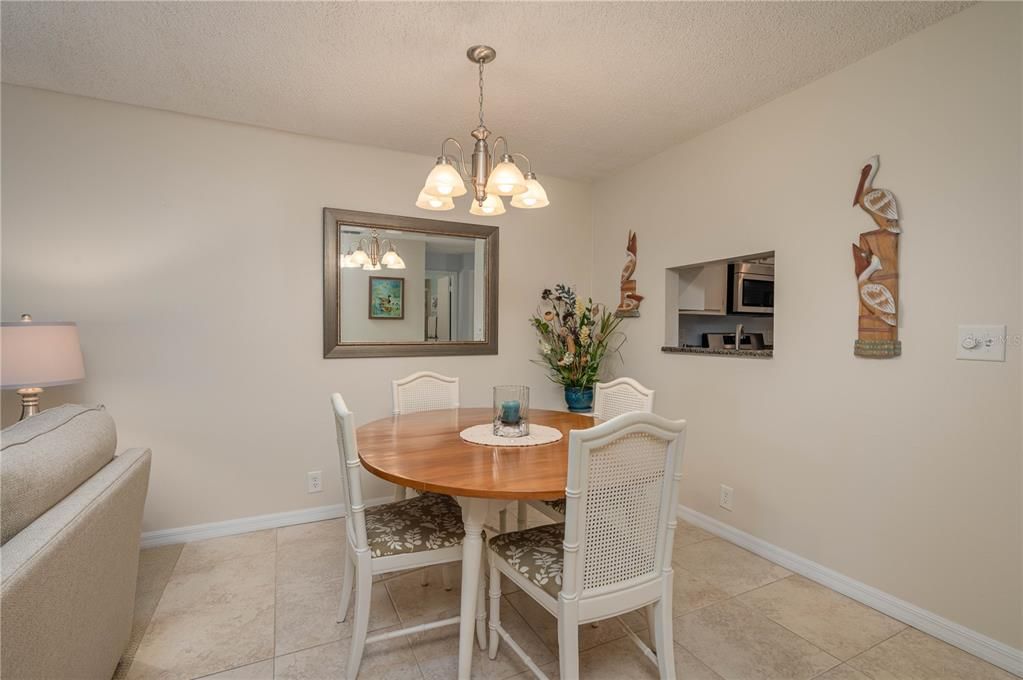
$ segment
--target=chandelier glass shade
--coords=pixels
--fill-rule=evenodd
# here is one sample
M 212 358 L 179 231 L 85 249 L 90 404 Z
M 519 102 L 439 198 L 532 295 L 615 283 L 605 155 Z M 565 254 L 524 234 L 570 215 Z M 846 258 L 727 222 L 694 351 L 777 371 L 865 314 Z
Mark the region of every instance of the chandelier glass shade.
M 379 239 L 378 232 L 373 230 L 369 239 L 363 238 L 349 247 L 349 251 L 340 258 L 340 267 L 345 268 L 360 268 L 366 271 L 379 271 L 384 267 L 392 269 L 405 269 L 406 265 L 398 253 L 393 242 L 388 239 Z
M 503 202 L 497 195 L 488 195 L 481 204 L 475 200 L 471 203 L 469 212 L 474 215 L 481 216 L 494 216 L 502 214 L 506 212 Z
M 428 210 L 441 211 L 453 209 L 454 205 L 453 200 L 450 196 L 440 197 L 429 195 L 423 189 L 419 195 L 416 202 L 416 206 Z
M 532 173 L 526 173 L 525 178 L 525 183 L 527 190 L 523 193 L 513 196 L 510 204 L 514 207 L 524 209 L 533 209 L 545 207 L 550 204 L 545 191 Z
M 502 135 L 493 139 L 493 150 L 488 140 L 492 132 L 484 125 L 483 106 L 483 67 L 496 58 L 496 51 L 489 46 L 478 45 L 468 48 L 467 57 L 479 66 L 479 125 L 470 133 L 474 140 L 469 166 L 466 165 L 462 145 L 455 139 L 449 137 L 442 142 L 440 154 L 416 200 L 416 206 L 426 210 L 441 211 L 454 209 L 453 199 L 469 193 L 468 182 L 472 187 L 470 213 L 479 216 L 495 216 L 507 212 L 502 197 L 511 197 L 511 205 L 516 208 L 531 209 L 546 207 L 549 203 L 546 192 L 532 171 L 529 159 L 524 154 L 510 152 L 507 141 Z M 503 144 L 504 151 L 495 166 L 494 160 L 498 146 Z M 457 149 L 459 156 L 447 153 L 449 143 Z M 520 169 L 517 160 L 525 161 L 526 174 Z
M 444 198 L 452 198 L 461 196 L 467 193 L 464 181 L 455 168 L 446 158 L 440 157 L 428 176 L 423 191 L 429 195 Z

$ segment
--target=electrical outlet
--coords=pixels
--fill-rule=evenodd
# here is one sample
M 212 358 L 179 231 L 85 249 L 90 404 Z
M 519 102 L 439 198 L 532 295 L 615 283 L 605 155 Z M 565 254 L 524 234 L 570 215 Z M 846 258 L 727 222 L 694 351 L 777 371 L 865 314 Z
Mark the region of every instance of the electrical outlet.
M 1001 362 L 1005 361 L 1006 325 L 960 325 L 958 329 L 958 336 L 957 359 L 980 361 L 994 361 Z
M 307 473 L 307 493 L 317 493 L 322 492 L 323 488 L 322 483 L 322 471 L 311 471 Z
M 734 491 L 732 487 L 722 484 L 720 487 L 720 491 L 719 506 L 729 511 L 733 510 L 733 495 Z

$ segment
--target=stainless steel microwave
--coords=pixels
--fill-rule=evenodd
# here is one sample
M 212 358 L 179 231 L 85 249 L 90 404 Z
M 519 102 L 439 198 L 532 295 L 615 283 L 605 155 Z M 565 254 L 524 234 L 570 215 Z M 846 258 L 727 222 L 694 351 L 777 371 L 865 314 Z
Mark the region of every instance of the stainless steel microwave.
M 730 266 L 730 285 L 728 299 L 730 313 L 750 313 L 769 314 L 773 313 L 774 295 L 774 265 L 751 263 L 737 263 Z

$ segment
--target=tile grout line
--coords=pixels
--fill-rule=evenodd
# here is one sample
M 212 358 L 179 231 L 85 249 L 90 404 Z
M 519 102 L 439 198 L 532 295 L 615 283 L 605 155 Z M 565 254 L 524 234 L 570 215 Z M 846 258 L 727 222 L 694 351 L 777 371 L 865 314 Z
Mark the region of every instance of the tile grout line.
M 182 549 L 178 551 L 167 577 L 159 591 L 159 596 L 155 604 L 152 612 L 135 649 L 132 653 L 130 662 L 127 667 L 123 672 L 122 677 L 127 678 L 134 663 L 136 654 L 141 647 L 152 625 L 168 585 L 172 579 L 178 563 L 184 550 L 184 545 L 182 545 Z M 137 586 L 135 598 L 137 602 L 138 597 Z
M 752 615 L 757 616 L 773 624 L 794 635 L 819 651 L 839 661 L 839 663 L 824 670 L 823 674 L 846 662 L 833 655 L 776 621 L 738 600 L 738 597 L 745 594 L 776 583 L 790 577 L 788 576 L 731 596 L 725 599 L 697 608 L 677 617 L 673 617 L 673 641 L 691 654 L 705 666 L 717 674 L 717 672 L 711 664 L 699 656 L 696 652 L 674 639 L 674 619 L 685 617 L 711 607 L 719 605 L 733 600 L 739 605 L 748 610 Z M 820 673 L 813 678 L 819 677 Z
M 856 670 L 860 670 L 848 663 L 854 659 L 900 634 L 913 627 L 893 619 L 904 626 L 902 628 L 888 636 L 878 642 L 871 645 L 848 659 L 842 659 L 823 649 L 814 643 L 782 623 L 767 615 L 760 612 L 737 600 L 738 597 L 768 587 L 785 580 L 795 577 L 806 578 L 794 572 L 790 572 L 789 576 L 781 578 L 743 592 L 735 594 L 724 600 L 701 607 L 686 613 L 681 616 L 687 616 L 695 611 L 699 611 L 707 607 L 713 606 L 732 599 L 736 599 L 739 604 L 746 607 L 756 614 L 775 624 L 780 626 L 822 652 L 839 660 L 839 664 L 831 668 L 826 670 L 814 677 L 818 677 L 838 666 L 848 664 Z M 853 602 L 890 619 L 886 614 L 866 605 L 859 603 L 836 591 L 820 584 L 816 584 L 824 588 L 829 592 L 843 598 L 849 599 Z M 784 568 L 771 561 L 761 557 L 763 559 L 773 565 Z M 692 650 L 686 650 L 693 654 Z M 712 536 L 711 538 L 720 538 Z
M 217 671 L 200 676 L 195 676 L 190 680 L 203 680 L 212 677 L 221 673 L 225 673 L 269 661 L 273 662 L 273 657 L 270 657 L 250 662 L 237 666 Z
M 904 624 L 904 627 L 900 630 L 887 637 L 883 640 L 858 653 L 849 659 L 842 662 L 855 670 L 862 673 L 863 671 L 849 663 L 850 662 L 877 647 L 887 642 L 911 629 L 918 630 L 908 625 Z M 917 631 L 925 635 L 927 634 L 921 631 Z
M 403 627 L 404 622 L 393 596 L 386 584 L 386 580 L 382 578 L 379 582 L 386 594 L 397 619 L 399 628 Z M 420 678 L 425 678 L 426 675 L 422 668 L 419 657 L 416 653 L 416 649 L 412 641 L 408 635 L 403 635 L 401 639 L 404 639 L 418 670 Z M 418 573 L 418 569 L 411 573 Z M 423 567 L 424 570 L 430 567 Z M 371 580 L 371 590 L 372 588 L 372 578 Z
M 829 655 L 840 660 L 840 665 L 846 664 L 853 659 L 856 658 L 883 643 L 902 633 L 906 630 L 912 627 L 902 623 L 866 605 L 863 605 L 825 586 L 820 586 L 829 592 L 841 597 L 848 599 L 855 603 L 901 624 L 903 627 L 890 635 L 881 640 L 858 652 L 848 659 L 841 659 L 830 652 L 821 648 L 816 644 L 806 638 L 779 621 L 746 605 L 751 611 L 782 627 L 798 637 Z M 798 574 L 793 573 L 789 576 L 778 580 L 739 594 L 740 595 L 732 596 L 736 598 L 742 595 L 762 589 L 786 579 L 795 577 L 804 578 Z M 827 672 L 832 669 L 828 669 L 815 677 Z
M 502 592 L 502 598 L 518 615 L 526 624 L 529 629 L 537 638 L 540 643 L 556 660 L 560 658 L 560 649 L 551 649 L 549 645 L 545 642 L 543 638 L 524 613 L 518 609 L 510 599 L 506 597 L 506 594 Z M 518 592 L 523 592 L 526 598 L 531 597 L 523 591 L 519 590 Z

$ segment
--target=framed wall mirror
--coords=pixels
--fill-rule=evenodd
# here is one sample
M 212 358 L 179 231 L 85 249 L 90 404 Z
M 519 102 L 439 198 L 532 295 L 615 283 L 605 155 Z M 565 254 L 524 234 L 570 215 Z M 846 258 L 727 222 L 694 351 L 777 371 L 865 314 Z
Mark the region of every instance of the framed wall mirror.
M 498 272 L 498 227 L 328 208 L 324 208 L 324 358 L 497 354 Z

